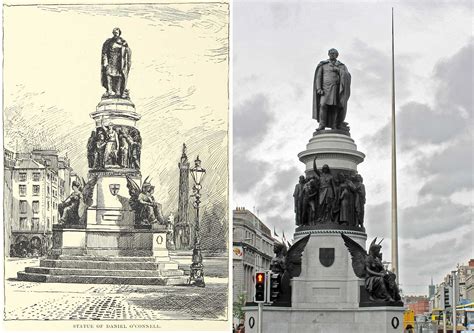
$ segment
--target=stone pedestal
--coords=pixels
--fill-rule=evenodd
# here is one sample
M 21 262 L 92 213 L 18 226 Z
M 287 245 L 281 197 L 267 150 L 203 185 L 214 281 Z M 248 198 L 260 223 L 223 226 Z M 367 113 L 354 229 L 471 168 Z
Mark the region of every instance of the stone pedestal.
M 104 164 L 94 154 L 94 163 L 89 170 L 89 180 L 93 185 L 90 204 L 86 212 L 86 224 L 69 226 L 53 225 L 53 248 L 51 257 L 40 261 L 40 267 L 27 267 L 24 272 L 18 272 L 18 278 L 25 281 L 48 282 L 88 283 L 149 284 L 165 285 L 170 284 L 185 284 L 187 280 L 182 271 L 178 269 L 178 263 L 170 260 L 167 246 L 167 231 L 165 226 L 154 225 L 137 227 L 134 213 L 129 204 L 130 195 L 127 185 L 127 177 L 132 179 L 140 188 L 142 184 L 139 161 L 141 145 L 140 133 L 135 126 L 140 117 L 135 111 L 135 105 L 128 99 L 112 98 L 102 100 L 91 115 L 95 123 L 95 145 L 99 138 L 99 132 L 104 136 L 99 146 L 105 142 Z M 121 154 L 108 154 L 114 158 L 107 158 L 107 151 L 114 151 L 128 146 L 128 158 L 119 160 Z M 88 143 L 88 155 L 97 153 L 98 148 L 91 149 Z M 82 194 L 84 198 L 90 194 L 84 188 Z M 127 143 L 109 139 L 114 137 L 118 140 L 124 139 Z
M 292 306 L 296 309 L 330 308 L 347 309 L 354 309 L 359 307 L 359 286 L 363 285 L 363 280 L 356 277 L 353 271 L 351 257 L 341 237 L 341 230 L 319 230 L 315 229 L 295 233 L 295 240 L 296 240 L 310 233 L 311 237 L 303 253 L 302 271 L 299 277 L 293 278 L 292 285 Z M 347 230 L 343 232 L 353 239 L 364 248 L 367 236 L 363 232 Z M 334 254 L 332 263 L 319 259 L 325 255 L 325 249 L 330 249 Z
M 404 307 L 400 306 L 371 306 L 361 305 L 361 288 L 364 292 L 364 281 L 355 275 L 350 254 L 341 236 L 342 231 L 365 249 L 367 237 L 364 228 L 356 225 L 340 224 L 337 219 L 317 222 L 312 225 L 299 226 L 296 230 L 294 236 L 295 241 L 310 234 L 310 239 L 305 248 L 302 259 L 301 274 L 291 280 L 291 307 L 263 306 L 263 333 L 278 333 L 340 333 L 351 332 L 358 333 L 375 332 L 379 333 L 402 332 Z M 359 151 L 353 139 L 342 131 L 327 130 L 314 133 L 305 150 L 298 154 L 300 161 L 304 163 L 307 176 L 313 176 L 313 162 L 315 155 L 318 169 L 327 164 L 333 177 L 338 173 L 353 174 L 357 173 L 357 165 L 364 160 L 365 155 Z M 245 329 L 247 333 L 257 332 L 258 309 L 254 305 L 244 308 L 246 315 Z
M 305 150 L 299 153 L 298 157 L 301 162 L 305 164 L 305 172 L 307 174 L 313 170 L 313 160 L 316 155 L 317 157 L 317 166 L 319 170 L 325 163 L 334 171 L 349 171 L 353 172 L 357 171 L 357 165 L 363 161 L 365 157 L 363 153 L 357 150 L 357 147 L 354 141 L 350 136 L 330 131 L 325 131 L 322 133 L 316 133 L 309 141 Z
M 345 333 L 349 332 L 352 333 L 399 333 L 403 332 L 403 307 L 379 307 L 352 309 L 342 309 L 329 307 L 316 309 L 303 309 L 268 307 L 264 307 L 263 312 L 263 320 L 262 333 Z M 252 306 L 243 308 L 246 314 L 245 321 L 245 333 L 257 333 L 257 322 L 258 316 L 257 307 Z

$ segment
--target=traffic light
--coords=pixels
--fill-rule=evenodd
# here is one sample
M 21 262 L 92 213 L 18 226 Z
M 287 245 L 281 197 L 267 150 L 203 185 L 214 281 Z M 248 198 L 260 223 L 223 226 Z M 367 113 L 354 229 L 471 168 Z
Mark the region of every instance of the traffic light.
M 269 272 L 270 278 L 270 302 L 272 303 L 276 301 L 280 293 L 280 289 L 281 275 L 277 273 L 272 273 L 271 271 Z
M 255 276 L 255 302 L 260 303 L 264 303 L 266 300 L 266 283 L 265 272 L 257 272 Z
M 441 296 L 440 304 L 441 306 L 444 310 L 450 307 L 451 306 L 450 303 L 451 298 L 450 297 L 450 288 L 448 287 L 443 287 L 443 290 L 440 296 Z
M 444 306 L 445 308 L 449 308 L 451 305 L 450 288 L 448 287 L 444 287 Z

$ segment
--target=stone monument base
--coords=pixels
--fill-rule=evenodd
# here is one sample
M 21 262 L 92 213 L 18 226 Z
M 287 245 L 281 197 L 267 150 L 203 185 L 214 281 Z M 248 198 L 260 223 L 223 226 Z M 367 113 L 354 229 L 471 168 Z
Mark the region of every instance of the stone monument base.
M 27 267 L 24 272 L 18 272 L 18 279 L 24 281 L 74 283 L 132 284 L 145 285 L 167 285 L 186 284 L 188 280 L 183 271 L 178 268 L 178 263 L 170 259 L 166 244 L 167 232 L 163 226 L 153 229 L 135 229 L 131 227 L 101 228 L 65 228 L 61 226 L 53 226 L 53 247 L 52 254 L 46 259 L 41 259 L 39 267 Z
M 294 308 L 263 306 L 263 318 L 262 333 L 345 333 L 349 332 L 354 333 L 365 333 L 370 332 L 387 333 L 403 332 L 403 319 L 404 307 L 377 307 L 353 309 L 326 308 L 324 309 L 294 309 Z M 245 333 L 251 333 L 257 332 L 258 311 L 256 306 L 252 306 L 243 308 L 246 314 L 245 321 Z

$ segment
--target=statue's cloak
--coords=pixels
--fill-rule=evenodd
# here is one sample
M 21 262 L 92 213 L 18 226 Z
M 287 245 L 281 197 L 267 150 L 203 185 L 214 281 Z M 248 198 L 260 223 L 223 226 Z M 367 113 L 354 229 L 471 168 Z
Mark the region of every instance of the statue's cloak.
M 339 105 L 342 109 L 340 119 L 342 121 L 344 121 L 347 110 L 347 102 L 350 96 L 351 76 L 346 67 L 342 62 L 336 61 L 336 65 L 342 69 L 340 72 L 339 95 Z M 321 70 L 322 65 L 326 64 L 330 62 L 329 60 L 325 60 L 320 62 L 316 68 L 314 76 L 313 89 L 313 108 L 312 117 L 320 123 L 320 102 L 321 96 L 317 92 L 317 81 L 318 71 Z M 321 75 L 321 80 L 323 80 L 323 75 Z M 320 86 L 322 86 L 322 82 L 320 82 Z
M 122 86 L 123 90 L 126 86 L 127 80 L 131 65 L 131 51 L 126 42 L 124 41 L 124 45 L 121 49 L 121 57 L 120 66 L 119 70 L 122 75 L 124 82 Z M 104 43 L 102 48 L 101 65 L 101 82 L 103 87 L 107 89 L 108 88 L 107 81 L 107 72 L 104 66 L 106 56 L 107 58 L 107 53 L 111 48 L 112 44 L 115 42 L 115 38 L 108 38 Z

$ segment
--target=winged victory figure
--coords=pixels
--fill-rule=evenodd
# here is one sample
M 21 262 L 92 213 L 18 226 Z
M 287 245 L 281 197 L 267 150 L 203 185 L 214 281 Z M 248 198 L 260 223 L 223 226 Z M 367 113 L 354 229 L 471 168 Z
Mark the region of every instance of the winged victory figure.
M 381 244 L 376 244 L 377 237 L 374 239 L 370 245 L 368 252 L 355 241 L 343 233 L 341 235 L 347 248 L 351 255 L 352 261 L 352 265 L 354 272 L 357 277 L 365 279 L 365 287 L 369 295 L 370 300 L 375 301 L 395 302 L 401 300 L 398 287 L 396 281 L 396 275 L 392 272 L 386 270 L 382 262 Z
M 275 257 L 272 259 L 270 267 L 273 274 L 278 274 L 279 286 L 279 293 L 275 303 L 288 304 L 291 302 L 291 288 L 290 283 L 292 278 L 301 275 L 302 254 L 310 238 L 310 234 L 300 239 L 287 249 L 286 245 L 283 243 L 275 243 L 274 248 Z
M 129 202 L 132 209 L 135 213 L 135 224 L 140 225 L 150 225 L 156 223 L 165 224 L 161 209 L 161 205 L 153 198 L 154 188 L 148 181 L 149 176 L 145 180 L 141 188 L 139 186 L 133 179 L 127 176 L 127 186 L 130 196 Z
M 58 205 L 58 209 L 60 216 L 60 223 L 67 225 L 86 225 L 87 209 L 92 203 L 93 190 L 97 182 L 97 176 L 92 176 L 87 183 L 82 177 L 78 182 L 77 180 L 72 182 L 72 187 L 73 191 L 63 202 Z

